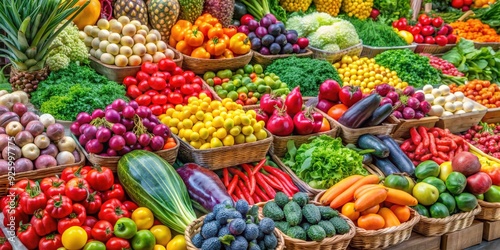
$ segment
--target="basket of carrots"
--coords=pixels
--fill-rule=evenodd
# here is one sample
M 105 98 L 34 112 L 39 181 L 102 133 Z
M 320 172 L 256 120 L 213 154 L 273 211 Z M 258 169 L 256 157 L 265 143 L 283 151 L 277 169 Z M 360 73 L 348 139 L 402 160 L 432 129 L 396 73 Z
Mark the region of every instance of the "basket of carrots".
M 315 201 L 341 211 L 342 214 L 356 223 L 356 236 L 350 241 L 350 246 L 357 249 L 373 249 L 386 248 L 400 243 L 409 239 L 413 228 L 420 219 L 420 215 L 409 207 L 419 203 L 412 195 L 404 191 L 386 187 L 379 184 L 380 178 L 376 175 L 360 176 L 362 175 L 353 175 L 342 180 L 327 190 L 320 193 L 315 197 Z

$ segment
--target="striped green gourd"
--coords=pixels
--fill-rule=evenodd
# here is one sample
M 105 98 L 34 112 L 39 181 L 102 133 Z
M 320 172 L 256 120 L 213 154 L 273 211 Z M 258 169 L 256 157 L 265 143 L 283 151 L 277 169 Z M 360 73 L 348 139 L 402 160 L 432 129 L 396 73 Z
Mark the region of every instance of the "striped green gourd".
M 184 183 L 173 167 L 166 161 L 154 153 L 142 150 L 135 150 L 121 157 L 119 161 L 117 171 L 119 179 L 130 198 L 140 206 L 148 207 L 153 213 L 157 219 L 165 225 L 179 233 L 183 233 L 188 225 L 196 218 L 188 192 Z

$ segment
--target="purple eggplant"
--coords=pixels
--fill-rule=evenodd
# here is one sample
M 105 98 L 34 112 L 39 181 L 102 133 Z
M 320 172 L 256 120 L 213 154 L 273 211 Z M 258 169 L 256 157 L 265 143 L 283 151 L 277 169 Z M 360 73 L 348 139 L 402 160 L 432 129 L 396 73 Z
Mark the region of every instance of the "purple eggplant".
M 192 201 L 210 212 L 215 205 L 228 200 L 232 203 L 233 201 L 217 174 L 210 170 L 193 163 L 187 163 L 176 170 L 184 182 Z

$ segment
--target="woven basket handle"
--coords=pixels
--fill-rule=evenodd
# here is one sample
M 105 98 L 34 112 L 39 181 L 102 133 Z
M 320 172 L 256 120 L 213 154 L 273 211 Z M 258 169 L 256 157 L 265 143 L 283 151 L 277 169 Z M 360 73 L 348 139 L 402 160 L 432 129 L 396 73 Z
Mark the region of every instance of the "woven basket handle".
M 470 10 L 466 12 L 457 20 L 459 21 L 463 21 L 469 17 L 469 16 L 474 15 L 474 12 L 471 10 Z

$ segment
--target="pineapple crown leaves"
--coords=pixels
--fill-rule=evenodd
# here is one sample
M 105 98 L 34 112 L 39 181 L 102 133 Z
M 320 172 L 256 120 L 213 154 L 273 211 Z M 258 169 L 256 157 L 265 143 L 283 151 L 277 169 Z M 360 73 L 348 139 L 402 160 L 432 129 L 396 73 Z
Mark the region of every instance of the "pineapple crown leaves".
M 5 0 L 0 3 L 0 29 L 4 30 L 6 35 L 0 34 L 0 41 L 6 45 L 8 49 L 0 49 L 0 55 L 9 58 L 15 67 L 22 70 L 38 70 L 44 67 L 45 60 L 48 54 L 48 50 L 52 42 L 57 36 L 70 22 L 65 22 L 60 27 L 59 24 L 67 19 L 71 21 L 91 2 L 88 0 L 81 6 L 75 6 L 79 0 L 48 0 L 44 1 L 36 0 Z

